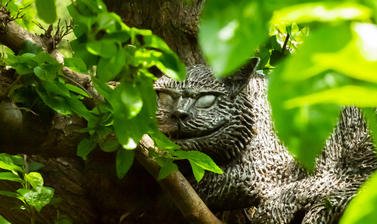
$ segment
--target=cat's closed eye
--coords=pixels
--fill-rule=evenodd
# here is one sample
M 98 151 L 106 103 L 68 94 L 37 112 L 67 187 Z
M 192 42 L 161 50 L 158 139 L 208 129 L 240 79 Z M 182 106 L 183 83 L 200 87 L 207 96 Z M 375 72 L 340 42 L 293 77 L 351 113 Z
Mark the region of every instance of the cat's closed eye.
M 158 94 L 159 102 L 162 104 L 168 105 L 172 105 L 174 102 L 174 100 L 172 96 L 166 93 L 161 92 Z
M 207 95 L 202 96 L 196 101 L 195 106 L 199 108 L 207 108 L 213 105 L 215 101 L 216 97 L 217 96 L 209 94 Z

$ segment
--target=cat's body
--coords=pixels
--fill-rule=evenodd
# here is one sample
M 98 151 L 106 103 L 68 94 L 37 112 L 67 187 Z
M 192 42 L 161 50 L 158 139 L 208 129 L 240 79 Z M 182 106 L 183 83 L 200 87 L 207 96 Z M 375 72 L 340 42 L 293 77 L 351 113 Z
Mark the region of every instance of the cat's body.
M 154 85 L 159 94 L 159 109 L 157 115 L 161 130 L 185 150 L 198 150 L 208 154 L 219 164 L 224 172 L 223 176 L 208 172 L 202 181 L 193 186 L 211 209 L 221 210 L 245 208 L 254 206 L 253 215 L 249 213 L 252 223 L 332 223 L 339 219 L 345 207 L 360 186 L 377 167 L 375 154 L 368 130 L 359 110 L 352 107 L 345 108 L 335 131 L 329 139 L 323 152 L 317 160 L 315 174 L 309 175 L 302 169 L 279 141 L 273 129 L 269 106 L 266 95 L 266 81 L 263 75 L 253 73 L 258 60 L 254 59 L 234 76 L 221 80 L 214 79 L 211 70 L 202 64 L 188 68 L 187 79 L 182 83 L 163 77 Z

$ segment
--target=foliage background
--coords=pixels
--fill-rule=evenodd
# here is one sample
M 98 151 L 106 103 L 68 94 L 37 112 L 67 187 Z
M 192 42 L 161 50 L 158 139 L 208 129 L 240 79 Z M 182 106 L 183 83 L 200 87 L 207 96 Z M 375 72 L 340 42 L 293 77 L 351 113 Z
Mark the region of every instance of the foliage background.
M 373 135 L 377 126 L 375 114 L 377 88 L 376 84 L 377 60 L 377 4 L 374 0 L 344 1 L 315 1 L 239 0 L 234 2 L 209 0 L 205 5 L 201 21 L 199 38 L 203 53 L 219 79 L 230 74 L 253 55 L 261 57 L 259 68 L 269 77 L 269 96 L 277 133 L 293 155 L 309 170 L 314 169 L 314 160 L 324 146 L 326 139 L 336 123 L 342 106 L 353 105 L 362 108 Z M 14 17 L 20 11 L 25 15 L 15 22 L 32 32 L 45 33 L 33 20 L 45 27 L 56 22 L 58 17 L 67 22 L 74 19 L 73 33 L 57 47 L 65 54 L 64 65 L 79 72 L 90 74 L 96 90 L 103 97 L 103 101 L 89 108 L 83 103 L 84 99 L 95 97 L 81 88 L 69 83 L 61 70 L 62 65 L 38 47 L 31 45 L 16 56 L 3 46 L 2 63 L 15 69 L 25 82 L 9 91 L 9 97 L 20 106 L 30 107 L 30 98 L 24 96 L 31 94 L 47 106 L 63 115 L 76 114 L 88 120 L 88 127 L 82 131 L 88 133 L 78 146 L 77 155 L 85 159 L 97 145 L 105 152 L 116 152 L 116 173 L 120 179 L 124 176 L 132 164 L 134 156 L 133 150 L 144 133 L 151 135 L 159 148 L 167 150 L 162 154 L 156 154 L 156 159 L 162 167 L 159 178 L 164 178 L 171 172 L 178 169 L 173 160 L 189 159 L 198 182 L 204 176 L 204 170 L 222 173 L 208 156 L 195 152 L 182 152 L 158 131 L 155 118 L 156 98 L 152 85 L 155 76 L 150 72 L 150 68 L 156 68 L 170 77 L 180 80 L 184 79 L 185 68 L 178 58 L 161 39 L 149 31 L 128 27 L 117 14 L 108 12 L 102 1 L 77 0 L 65 10 L 70 1 L 36 0 L 10 2 L 6 7 Z M 376 219 L 377 200 L 375 188 L 377 184 L 375 174 L 362 189 L 360 194 L 350 204 L 341 223 L 369 223 Z M 13 175 L 18 175 L 26 181 L 30 172 L 23 170 L 9 170 Z M 107 82 L 115 79 L 119 84 L 110 88 Z M 34 18 L 37 12 L 40 19 Z

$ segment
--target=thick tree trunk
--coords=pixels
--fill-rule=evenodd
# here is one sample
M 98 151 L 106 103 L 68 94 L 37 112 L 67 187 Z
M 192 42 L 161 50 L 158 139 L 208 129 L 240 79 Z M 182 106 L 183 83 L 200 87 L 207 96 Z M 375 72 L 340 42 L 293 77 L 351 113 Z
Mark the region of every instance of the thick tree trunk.
M 44 166 L 41 170 L 46 185 L 54 188 L 58 200 L 42 209 L 41 213 L 35 213 L 36 223 L 55 223 L 56 220 L 67 217 L 74 223 L 104 223 L 108 224 L 117 223 L 186 223 L 185 219 L 169 196 L 161 189 L 160 185 L 166 190 L 172 180 L 167 180 L 158 184 L 148 172 L 139 163 L 135 163 L 124 179 L 118 180 L 115 175 L 114 154 L 106 153 L 96 150 L 84 161 L 76 156 L 76 147 L 78 143 L 84 136 L 78 131 L 86 125 L 83 120 L 74 116 L 64 116 L 58 115 L 45 108 L 20 109 L 4 99 L 7 89 L 18 82 L 17 75 L 12 72 L 2 69 L 0 76 L 0 109 L 6 107 L 7 113 L 18 114 L 11 123 L 2 123 L 5 113 L 0 114 L 0 143 L 0 152 L 27 154 L 28 160 L 41 162 Z M 166 41 L 186 65 L 205 63 L 197 43 L 198 20 L 203 4 L 203 0 L 157 0 L 130 0 L 126 1 L 116 0 L 106 0 L 108 7 L 119 14 L 129 26 L 150 29 Z M 13 223 L 21 224 L 30 222 L 30 214 L 17 208 L 22 204 L 15 199 L 0 196 L 0 214 Z M 13 32 L 12 25 L 7 28 L 0 27 L 0 41 L 16 51 L 25 39 L 40 41 L 27 33 Z M 206 208 L 201 206 L 193 207 L 188 210 L 182 204 L 185 217 L 192 223 L 198 223 L 197 216 L 192 217 L 190 212 L 205 212 Z M 0 181 L 0 190 L 13 190 L 20 186 L 4 181 Z M 85 77 L 80 77 L 78 81 L 85 87 L 90 88 L 89 80 Z M 217 223 L 218 220 L 210 215 L 205 223 Z M 73 78 L 79 76 L 68 70 L 64 70 L 65 74 Z M 1 35 L 7 32 L 13 36 Z M 171 178 L 181 178 L 178 174 Z M 173 195 L 183 194 L 176 191 Z
M 129 0 L 125 1 L 119 0 L 105 0 L 109 10 L 114 11 L 123 18 L 124 22 L 130 26 L 152 30 L 156 34 L 166 41 L 170 48 L 177 53 L 180 58 L 186 65 L 201 64 L 205 63 L 199 47 L 197 39 L 199 18 L 203 6 L 205 1 L 203 0 Z

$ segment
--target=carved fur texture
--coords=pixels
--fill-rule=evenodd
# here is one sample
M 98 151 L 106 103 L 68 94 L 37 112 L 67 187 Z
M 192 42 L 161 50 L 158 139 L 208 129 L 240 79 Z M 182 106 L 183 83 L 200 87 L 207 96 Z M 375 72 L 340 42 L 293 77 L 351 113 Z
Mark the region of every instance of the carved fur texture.
M 274 131 L 266 90 L 267 81 L 263 75 L 254 73 L 257 61 L 251 61 L 251 63 L 229 78 L 218 80 L 214 78 L 211 70 L 203 65 L 196 65 L 188 68 L 187 78 L 183 83 L 164 77 L 154 84 L 159 96 L 157 117 L 161 131 L 182 147 L 183 150 L 199 150 L 211 156 L 224 171 L 223 175 L 207 173 L 201 182 L 193 184 L 198 193 L 211 208 L 219 211 L 226 210 L 252 208 L 245 210 L 247 219 L 240 221 L 230 221 L 230 223 L 276 223 L 280 224 L 297 223 L 337 223 L 349 201 L 353 198 L 361 184 L 377 169 L 377 162 L 373 144 L 360 110 L 354 107 L 344 108 L 337 126 L 327 141 L 323 151 L 316 161 L 316 168 L 314 174 L 308 174 L 294 159 L 280 142 Z

